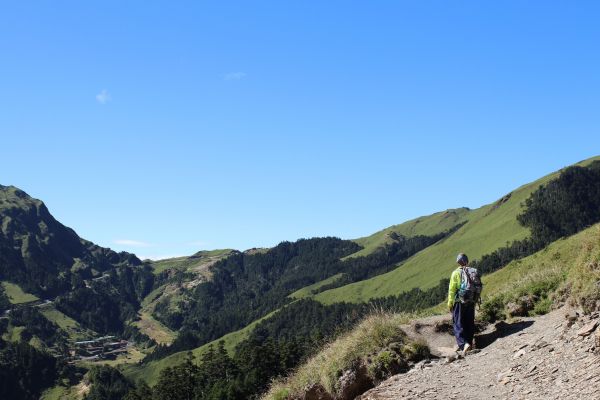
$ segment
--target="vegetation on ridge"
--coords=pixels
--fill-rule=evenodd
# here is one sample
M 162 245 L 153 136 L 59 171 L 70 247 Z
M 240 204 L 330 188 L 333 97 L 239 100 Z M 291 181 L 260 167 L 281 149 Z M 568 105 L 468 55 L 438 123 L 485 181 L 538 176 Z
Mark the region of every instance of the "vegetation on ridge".
M 393 237 L 396 235 L 403 236 L 408 238 L 416 236 L 433 236 L 450 229 L 467 221 L 470 211 L 467 207 L 452 209 L 413 219 L 400 224 L 391 226 L 375 233 L 371 235 L 353 240 L 363 248 L 359 251 L 348 256 L 348 258 L 366 256 L 393 242 Z
M 515 316 L 543 314 L 567 302 L 580 307 L 586 312 L 600 309 L 600 222 L 572 236 L 555 241 L 543 249 L 530 256 L 510 262 L 507 266 L 485 276 L 483 280 L 485 285 L 484 300 L 479 318 L 490 322 Z M 339 387 L 340 372 L 350 369 L 368 354 L 374 355 L 385 350 L 386 344 L 365 352 L 364 340 L 348 340 L 347 337 L 362 337 L 368 326 L 365 322 L 356 327 L 348 334 L 334 341 L 306 362 L 287 378 L 276 381 L 263 399 L 280 400 L 301 396 L 306 389 L 316 384 L 321 386 L 331 395 L 335 395 Z M 406 314 L 396 314 L 386 317 L 386 321 L 393 321 L 389 329 L 399 329 L 400 325 L 408 320 Z M 445 303 L 438 308 L 445 313 Z
M 447 287 L 447 282 L 441 282 L 437 287 L 424 291 L 416 288 L 399 296 L 389 296 L 372 302 L 387 310 L 411 311 L 429 307 L 445 298 Z M 523 240 L 491 253 L 482 258 L 480 267 L 486 272 L 491 272 L 499 268 L 513 259 L 517 259 L 532 253 L 536 248 L 527 241 Z M 561 177 L 581 174 L 586 175 L 589 170 L 594 170 L 596 163 L 589 168 L 576 167 L 567 169 L 552 184 L 558 190 L 573 190 L 574 188 L 565 186 Z M 528 208 L 522 215 L 529 215 L 545 204 L 545 196 L 537 196 L 535 201 L 529 202 Z M 303 313 L 302 308 L 295 309 L 291 305 L 288 311 L 284 309 L 269 319 L 280 318 L 288 313 L 295 313 L 302 317 Z M 365 305 L 358 304 L 354 305 L 346 304 L 347 311 L 363 316 L 365 312 Z M 549 229 L 545 227 L 532 224 L 528 228 L 535 232 L 540 230 L 551 231 L 556 228 Z M 594 181 L 584 180 L 582 184 L 589 186 Z M 277 332 L 271 332 L 267 337 L 277 337 Z M 366 263 L 361 258 L 357 258 L 352 261 Z M 545 242 L 537 242 L 537 246 L 546 246 Z M 547 207 L 546 212 L 554 212 L 552 208 Z M 582 206 L 578 208 L 584 211 L 588 208 Z M 529 224 L 528 219 L 521 222 Z M 576 199 L 570 199 L 567 201 L 576 201 Z M 594 207 L 593 202 L 588 207 Z M 559 204 L 554 204 L 558 207 L 563 207 Z M 541 190 L 547 190 L 543 186 Z M 267 324 L 268 320 L 262 322 Z
M 439 280 L 447 277 L 455 266 L 451 256 L 461 251 L 467 253 L 471 259 L 477 259 L 511 243 L 530 237 L 531 231 L 517 220 L 517 216 L 523 212 L 526 206 L 525 202 L 533 192 L 559 176 L 561 170 L 519 188 L 504 196 L 496 202 L 468 212 L 462 217 L 468 222 L 446 240 L 425 249 L 402 263 L 401 267 L 375 277 L 320 293 L 315 296 L 316 300 L 326 304 L 342 301 L 351 302 L 363 302 L 372 298 L 393 295 L 416 287 L 426 289 L 438 284 Z M 596 157 L 578 163 L 575 167 L 586 167 L 600 158 Z
M 485 277 L 485 295 L 480 318 L 491 321 L 522 315 L 542 314 L 567 302 L 588 312 L 600 309 L 600 223 L 574 235 L 554 242 L 542 250 L 528 257 L 511 262 L 505 267 Z
M 302 239 L 294 243 L 284 242 L 264 253 L 254 254 L 234 253 L 212 266 L 212 279 L 197 286 L 187 304 L 176 313 L 185 316 L 182 323 L 183 328 L 177 339 L 169 346 L 158 346 L 146 361 L 164 357 L 169 354 L 197 347 L 239 328 L 290 302 L 290 294 L 297 289 L 327 277 L 338 276 L 330 285 L 322 285 L 321 290 L 359 280 L 385 272 L 394 267 L 396 263 L 406 259 L 419 251 L 452 235 L 461 225 L 456 226 L 430 237 L 420 235 L 407 238 L 393 233 L 393 242 L 367 256 L 342 259 L 345 255 L 355 252 L 358 246 L 351 242 L 333 238 Z M 414 302 L 408 302 L 405 307 L 413 307 Z M 167 317 L 164 321 L 175 321 L 172 317 Z M 164 308 L 155 307 L 162 313 Z M 179 326 L 171 326 L 174 330 Z
M 598 259 L 594 239 L 588 241 L 587 259 L 577 259 L 577 269 L 567 269 L 556 263 L 544 262 L 545 267 L 532 266 L 527 272 L 518 266 L 543 253 L 572 239 L 559 239 L 571 235 L 600 220 L 600 161 L 570 168 L 514 191 L 494 204 L 475 210 L 462 209 L 432 216 L 433 226 L 424 218 L 400 225 L 374 237 L 363 257 L 358 243 L 334 238 L 303 239 L 293 243 L 284 242 L 274 248 L 261 252 L 205 254 L 163 262 L 160 267 L 103 249 L 81 239 L 54 220 L 40 202 L 15 189 L 0 187 L 0 211 L 1 223 L 0 250 L 12 246 L 21 252 L 1 253 L 0 279 L 8 279 L 12 270 L 17 272 L 8 289 L 22 288 L 54 303 L 47 311 L 10 304 L 4 290 L 0 290 L 0 306 L 14 310 L 2 321 L 3 337 L 0 347 L 5 348 L 26 342 L 42 354 L 51 347 L 54 353 L 78 325 L 148 341 L 131 326 L 141 311 L 147 318 L 134 324 L 149 323 L 156 317 L 179 334 L 172 346 L 158 346 L 141 368 L 155 368 L 154 388 L 134 384 L 125 376 L 109 370 L 94 375 L 90 396 L 101 393 L 105 384 L 130 398 L 153 396 L 159 400 L 187 382 L 172 387 L 171 380 L 184 376 L 200 398 L 245 398 L 260 395 L 272 379 L 284 376 L 326 344 L 347 336 L 352 327 L 375 307 L 395 311 L 414 311 L 432 306 L 445 297 L 447 282 L 433 278 L 446 278 L 453 264 L 449 258 L 460 249 L 477 260 L 473 264 L 485 273 L 486 290 L 494 287 L 494 276 L 500 276 L 505 267 L 521 278 L 512 288 L 501 289 L 485 299 L 483 316 L 489 320 L 513 315 L 544 313 L 560 299 L 568 296 L 587 310 L 598 307 Z M 399 364 L 406 354 L 397 346 L 372 355 L 379 367 L 369 366 L 373 379 L 384 376 L 392 358 Z M 183 289 L 186 296 L 162 297 L 160 291 L 172 283 Z M 354 303 L 342 303 L 330 296 L 355 288 Z M 244 327 L 236 339 L 220 345 L 205 344 Z M 199 365 L 181 355 L 181 350 L 196 349 L 201 345 L 206 345 L 198 355 Z M 42 270 L 42 257 L 49 257 L 54 278 Z M 61 235 L 76 240 L 62 249 L 56 241 Z M 56 363 L 52 376 L 73 376 L 72 370 L 65 375 Z M 195 263 L 214 256 L 209 267 Z M 292 293 L 302 293 L 310 298 L 294 299 Z M 27 367 L 19 364 L 20 373 L 29 374 Z M 460 222 L 440 231 L 449 221 Z M 360 290 L 375 289 L 376 296 Z M 430 275 L 435 265 L 445 265 Z M 175 360 L 184 360 L 183 365 L 174 365 Z M 17 271 L 24 265 L 28 272 Z M 396 283 L 395 292 L 387 292 Z M 474 254 L 468 246 L 480 251 Z M 51 322 L 61 320 L 64 326 Z M 553 261 L 563 260 L 559 254 Z M 397 277 L 405 278 L 399 285 Z
M 408 314 L 374 313 L 365 319 L 350 332 L 325 346 L 321 351 L 312 357 L 288 378 L 275 382 L 263 399 L 278 400 L 300 396 L 306 388 L 315 384 L 320 386 L 331 395 L 335 395 L 339 389 L 339 380 L 341 372 L 352 368 L 358 364 L 367 363 L 367 358 L 375 356 L 388 347 L 392 347 L 405 360 L 415 360 L 427 355 L 427 350 L 418 343 L 411 343 L 399 326 L 415 317 Z M 374 379 L 376 374 L 383 372 L 370 368 L 369 372 Z M 382 375 L 378 375 L 380 379 L 385 378 L 385 370 Z

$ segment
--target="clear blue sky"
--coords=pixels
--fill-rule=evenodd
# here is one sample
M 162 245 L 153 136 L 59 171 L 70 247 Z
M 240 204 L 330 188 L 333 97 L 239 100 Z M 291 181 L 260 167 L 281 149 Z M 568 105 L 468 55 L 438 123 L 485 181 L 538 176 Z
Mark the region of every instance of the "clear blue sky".
M 3 2 L 0 8 L 0 184 L 12 184 L 45 201 L 56 218 L 96 244 L 152 257 L 188 254 L 207 248 L 271 246 L 283 240 L 329 235 L 352 239 L 418 216 L 453 207 L 466 206 L 474 208 L 493 201 L 518 186 L 576 161 L 600 154 L 600 3 L 595 1 L 459 2 L 417 1 L 371 1 L 109 2 L 75 1 Z

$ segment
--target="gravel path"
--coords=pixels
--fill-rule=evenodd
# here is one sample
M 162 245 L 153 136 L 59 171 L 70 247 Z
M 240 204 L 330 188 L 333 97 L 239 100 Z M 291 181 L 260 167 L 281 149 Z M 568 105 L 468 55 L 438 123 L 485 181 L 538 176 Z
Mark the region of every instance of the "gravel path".
M 573 310 L 561 309 L 538 318 L 525 318 L 511 324 L 499 323 L 495 332 L 490 331 L 481 335 L 478 342 L 483 348 L 479 353 L 468 354 L 466 358 L 453 361 L 446 359 L 422 362 L 405 374 L 396 375 L 358 398 L 363 400 L 408 399 L 600 399 L 600 328 L 596 328 L 600 319 L 598 313 L 585 317 L 576 315 Z

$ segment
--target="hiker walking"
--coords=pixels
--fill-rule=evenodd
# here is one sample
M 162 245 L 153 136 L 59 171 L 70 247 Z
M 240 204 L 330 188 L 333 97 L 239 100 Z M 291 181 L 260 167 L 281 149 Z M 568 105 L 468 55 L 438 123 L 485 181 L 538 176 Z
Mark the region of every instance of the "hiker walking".
M 460 253 L 457 257 L 456 261 L 460 266 L 452 272 L 450 279 L 448 298 L 448 306 L 449 310 L 453 315 L 453 323 L 454 331 L 459 351 L 465 353 L 471 349 L 473 345 L 473 339 L 475 331 L 475 305 L 479 302 L 482 286 L 479 273 L 476 269 L 468 267 L 469 261 L 466 254 Z

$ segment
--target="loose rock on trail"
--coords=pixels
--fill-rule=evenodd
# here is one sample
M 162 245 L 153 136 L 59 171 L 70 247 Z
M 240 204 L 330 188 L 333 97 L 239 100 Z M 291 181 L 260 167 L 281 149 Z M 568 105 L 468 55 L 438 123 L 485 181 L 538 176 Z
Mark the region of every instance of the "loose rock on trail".
M 440 357 L 436 360 L 421 362 L 407 373 L 396 375 L 357 398 L 363 400 L 426 399 L 600 399 L 600 316 L 597 312 L 588 316 L 579 315 L 575 311 L 562 308 L 537 318 L 523 318 L 511 323 L 499 322 L 480 334 L 478 344 L 480 351 L 460 358 L 451 355 L 452 338 L 447 331 L 445 319 L 440 316 L 424 320 L 405 328 L 410 337 L 426 339 L 432 333 L 430 345 L 432 352 Z

